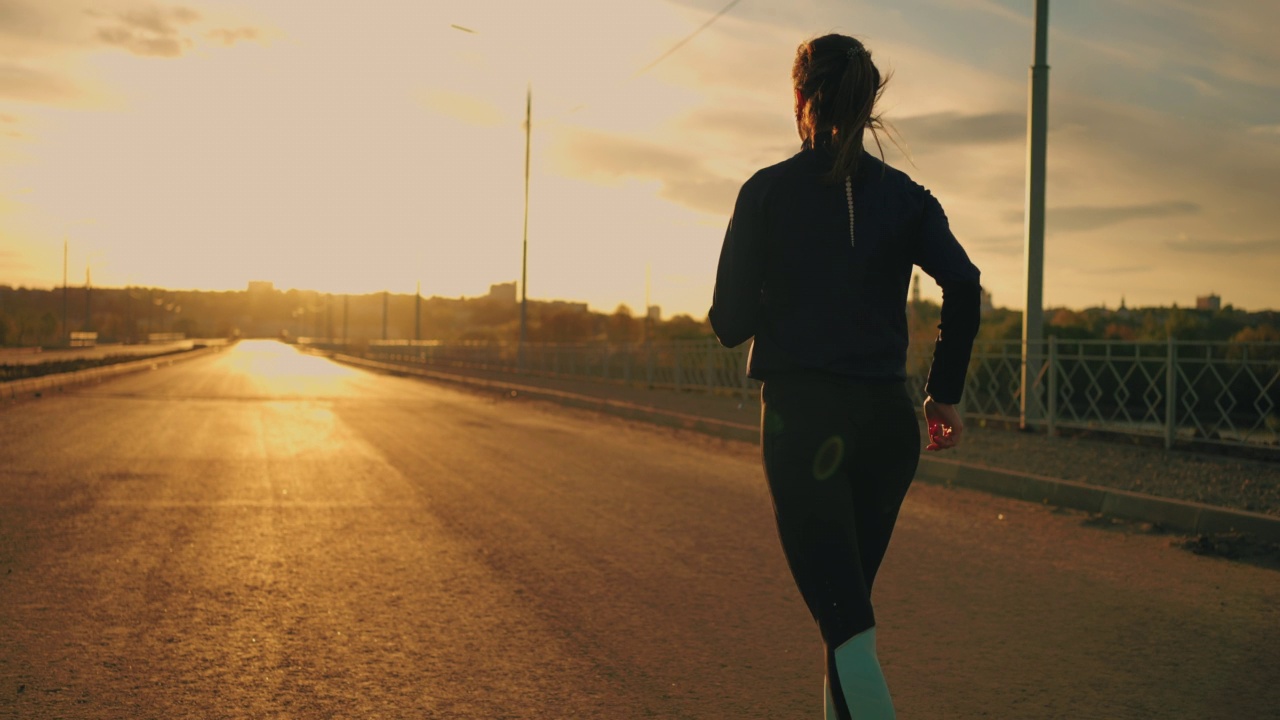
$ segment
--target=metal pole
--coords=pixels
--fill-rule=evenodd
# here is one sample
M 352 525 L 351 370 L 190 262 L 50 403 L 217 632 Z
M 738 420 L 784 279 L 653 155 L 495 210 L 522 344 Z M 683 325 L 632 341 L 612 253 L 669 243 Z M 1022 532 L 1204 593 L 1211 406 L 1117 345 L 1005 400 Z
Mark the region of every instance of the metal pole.
M 1040 368 L 1040 346 L 1043 336 L 1043 274 L 1044 252 L 1045 177 L 1047 134 L 1048 85 L 1047 44 L 1048 0 L 1036 0 L 1034 63 L 1030 70 L 1030 101 L 1028 125 L 1028 148 L 1025 257 L 1026 263 L 1026 302 L 1023 316 L 1020 415 L 1020 427 L 1025 429 L 1039 419 L 1041 412 L 1039 404 L 1032 397 L 1032 386 Z
M 333 343 L 334 332 L 333 321 L 333 310 L 332 295 L 327 293 L 326 296 L 325 321 L 325 339 L 326 345 L 331 347 Z
M 84 331 L 91 331 L 91 270 L 87 265 L 86 270 L 85 297 L 85 310 Z
M 1175 400 L 1176 380 L 1176 347 L 1174 338 L 1171 334 L 1167 340 L 1166 368 L 1165 407 L 1165 436 L 1164 440 L 1166 449 L 1172 449 L 1176 435 L 1176 404 Z
M 68 283 L 67 278 L 68 256 L 68 240 L 64 239 L 63 291 L 63 304 L 62 333 L 64 344 L 69 345 L 70 341 L 68 321 Z
M 523 235 L 522 248 L 521 299 L 520 318 L 520 333 L 517 354 L 518 370 L 522 372 L 524 368 L 524 350 L 527 334 L 527 263 L 529 198 L 531 143 L 531 121 L 532 93 L 530 84 L 527 88 L 526 117 L 525 125 L 526 135 Z

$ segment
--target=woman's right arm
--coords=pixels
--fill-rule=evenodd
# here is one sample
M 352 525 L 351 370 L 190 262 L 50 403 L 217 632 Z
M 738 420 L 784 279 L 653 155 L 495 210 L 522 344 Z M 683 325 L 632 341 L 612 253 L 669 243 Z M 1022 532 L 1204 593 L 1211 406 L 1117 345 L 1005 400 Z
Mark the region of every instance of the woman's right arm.
M 758 195 L 756 182 L 748 181 L 741 189 L 727 229 L 719 260 L 712 304 L 708 316 L 719 341 L 726 347 L 736 347 L 755 335 L 760 312 L 765 260 L 765 226 L 762 202 Z

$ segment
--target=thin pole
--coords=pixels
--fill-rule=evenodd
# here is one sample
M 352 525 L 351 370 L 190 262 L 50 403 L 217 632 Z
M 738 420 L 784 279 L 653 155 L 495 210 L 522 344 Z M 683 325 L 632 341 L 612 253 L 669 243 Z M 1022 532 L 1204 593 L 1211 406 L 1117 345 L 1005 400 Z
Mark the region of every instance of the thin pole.
M 517 357 L 519 371 L 524 371 L 524 348 L 527 336 L 527 271 L 528 225 L 530 173 L 531 145 L 531 119 L 532 97 L 531 83 L 527 88 L 526 117 L 525 127 L 526 135 L 524 202 L 523 236 L 522 247 L 521 299 L 520 320 L 520 332 Z
M 647 345 L 650 339 L 650 309 L 651 299 L 651 264 L 646 266 L 644 311 L 642 328 L 643 330 L 643 342 Z
M 347 346 L 349 335 L 349 294 L 344 294 L 343 311 L 343 345 L 345 350 Z
M 382 332 L 382 338 L 384 341 L 388 339 L 388 324 L 389 302 L 389 291 L 384 291 L 383 315 Z
M 415 341 L 421 341 L 421 283 L 418 281 L 415 294 Z
M 84 331 L 92 331 L 91 314 L 91 269 L 87 265 L 86 270 L 85 295 L 85 312 Z
M 332 345 L 334 336 L 333 315 L 333 309 L 332 294 L 327 292 L 326 297 L 325 322 L 325 340 L 327 345 Z
M 68 240 L 64 238 L 63 290 L 62 334 L 65 344 L 69 345 L 70 341 L 68 319 Z
M 1030 102 L 1028 124 L 1028 147 L 1025 256 L 1026 264 L 1026 300 L 1023 318 L 1020 414 L 1020 427 L 1025 429 L 1039 419 L 1042 413 L 1038 402 L 1032 398 L 1032 388 L 1041 368 L 1041 344 L 1043 337 L 1043 284 L 1048 88 L 1047 42 L 1048 0 L 1036 0 L 1034 63 L 1030 70 Z

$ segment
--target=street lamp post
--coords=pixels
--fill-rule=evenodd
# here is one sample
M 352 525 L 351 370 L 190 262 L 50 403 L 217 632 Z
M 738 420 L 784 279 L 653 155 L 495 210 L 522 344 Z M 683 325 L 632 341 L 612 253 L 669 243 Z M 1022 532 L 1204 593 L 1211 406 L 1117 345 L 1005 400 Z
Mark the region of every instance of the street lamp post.
M 519 371 L 523 373 L 525 361 L 525 346 L 527 331 L 527 271 L 528 225 L 530 173 L 531 143 L 531 117 L 532 97 L 531 84 L 527 86 L 526 118 L 525 122 L 526 138 L 525 169 L 524 174 L 524 198 L 522 252 L 520 327 L 520 332 L 517 356 L 517 366 Z
M 62 329 L 62 343 L 69 346 L 70 342 L 68 319 L 68 291 L 67 276 L 68 254 L 68 245 L 69 241 L 64 238 L 63 288 Z
M 1033 400 L 1032 389 L 1042 365 L 1041 343 L 1043 339 L 1043 280 L 1048 87 L 1047 42 L 1048 0 L 1036 0 L 1034 62 L 1030 70 L 1030 100 L 1029 104 L 1025 258 L 1026 262 L 1026 301 L 1023 315 L 1020 414 L 1020 428 L 1025 429 L 1040 419 L 1042 412 L 1037 398 Z
M 517 369 L 522 372 L 525 365 L 525 346 L 527 339 L 527 278 L 528 222 L 530 180 L 532 90 L 531 82 L 527 85 L 526 100 L 526 116 L 524 125 L 526 138 L 524 178 L 524 195 L 521 272 L 520 289 L 521 296 L 520 305 L 520 327 L 517 351 Z M 479 34 L 476 30 L 453 23 L 452 29 L 472 35 Z

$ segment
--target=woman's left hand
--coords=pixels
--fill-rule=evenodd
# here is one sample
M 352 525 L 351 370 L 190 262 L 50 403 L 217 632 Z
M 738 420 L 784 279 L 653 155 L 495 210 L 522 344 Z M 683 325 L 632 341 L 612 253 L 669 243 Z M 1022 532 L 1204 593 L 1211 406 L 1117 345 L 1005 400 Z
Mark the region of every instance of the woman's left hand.
M 954 405 L 936 402 L 930 397 L 925 400 L 923 407 L 929 431 L 930 442 L 925 449 L 933 452 L 957 447 L 963 435 L 964 429 L 963 422 L 959 412 Z

